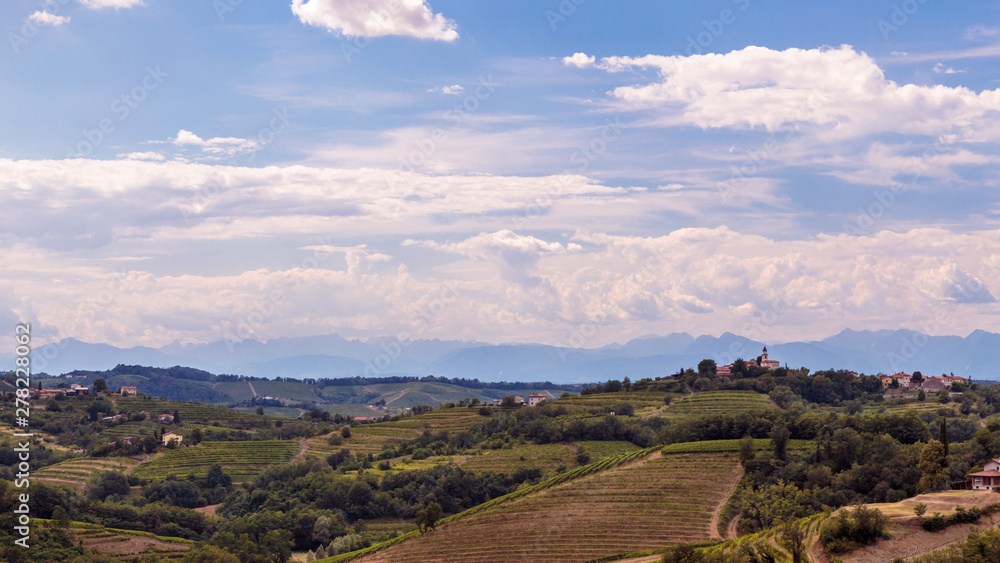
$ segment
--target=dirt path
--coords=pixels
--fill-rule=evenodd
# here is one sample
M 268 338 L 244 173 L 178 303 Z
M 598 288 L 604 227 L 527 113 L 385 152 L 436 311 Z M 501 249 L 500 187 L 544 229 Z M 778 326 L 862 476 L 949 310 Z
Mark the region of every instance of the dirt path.
M 718 529 L 719 520 L 723 509 L 736 490 L 740 481 L 744 475 L 744 470 L 741 466 L 738 478 L 736 480 L 726 495 L 722 502 L 718 505 L 713 513 L 710 526 L 710 539 L 725 539 L 719 534 Z
M 134 472 L 136 468 L 145 463 L 153 459 L 153 456 L 148 454 L 144 454 L 141 459 L 137 459 L 138 463 L 136 465 L 130 466 L 124 471 L 125 475 L 130 475 Z
M 739 536 L 737 529 L 737 525 L 739 520 L 742 515 L 742 511 L 734 517 L 730 522 L 727 527 L 726 539 L 737 539 Z
M 253 386 L 251 382 L 247 381 L 248 385 L 255 398 L 259 396 L 258 395 Z
M 298 453 L 292 458 L 291 463 L 305 461 L 305 455 L 309 448 L 309 443 L 307 438 L 303 438 L 299 440 L 300 448 Z

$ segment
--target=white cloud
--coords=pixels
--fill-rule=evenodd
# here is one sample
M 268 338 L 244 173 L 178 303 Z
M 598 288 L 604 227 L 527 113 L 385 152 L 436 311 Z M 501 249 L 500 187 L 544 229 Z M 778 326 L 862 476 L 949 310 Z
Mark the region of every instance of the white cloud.
M 440 14 L 435 14 L 425 0 L 397 0 L 389 2 L 382 0 L 292 0 L 292 12 L 305 24 L 321 27 L 349 36 L 377 37 L 391 35 L 400 35 L 432 40 L 453 41 L 459 37 L 455 23 Z
M 751 47 L 725 54 L 678 56 L 611 57 L 602 59 L 600 67 L 610 72 L 652 67 L 659 71 L 661 80 L 649 84 L 617 87 L 611 94 L 625 107 L 632 109 L 654 109 L 662 113 L 665 124 L 698 126 L 704 128 L 741 128 L 762 126 L 771 132 L 789 124 L 802 123 L 821 126 L 831 137 L 853 137 L 879 132 L 937 135 L 952 128 L 987 128 L 996 126 L 996 114 L 1000 107 L 1000 90 L 989 90 L 977 93 L 963 87 L 901 85 L 887 79 L 872 58 L 847 46 L 834 49 L 792 49 L 777 51 L 761 47 Z
M 433 92 L 440 93 L 448 95 L 458 95 L 465 90 L 461 85 L 457 85 L 438 87 L 440 88 L 433 88 L 426 90 L 429 92 Z
M 989 27 L 982 24 L 976 24 L 966 30 L 966 39 L 973 40 L 984 37 L 996 37 L 1000 32 L 1000 28 L 996 27 Z
M 938 74 L 944 73 L 945 74 L 959 74 L 967 72 L 964 69 L 960 70 L 955 69 L 950 67 L 946 67 L 944 64 L 939 62 L 933 67 L 933 71 Z
M 169 141 L 178 146 L 184 146 L 191 145 L 200 147 L 205 152 L 215 156 L 232 156 L 243 153 L 252 152 L 257 148 L 258 143 L 248 139 L 228 137 L 224 138 L 220 137 L 212 138 L 206 140 L 189 131 L 183 130 L 179 130 L 177 136 Z
M 570 56 L 565 57 L 562 59 L 565 66 L 574 66 L 578 68 L 589 68 L 595 65 L 596 56 L 589 56 L 582 52 L 578 52 Z
M 164 161 L 165 159 L 164 155 L 156 152 L 149 151 L 147 152 L 134 152 L 120 154 L 116 155 L 120 158 L 135 160 Z
M 40 24 L 58 26 L 62 25 L 70 21 L 69 17 L 55 15 L 45 11 L 37 11 L 28 16 L 30 21 Z
M 130 8 L 145 5 L 144 0 L 78 0 L 82 5 L 88 8 L 95 9 L 103 9 L 108 8 L 117 9 Z

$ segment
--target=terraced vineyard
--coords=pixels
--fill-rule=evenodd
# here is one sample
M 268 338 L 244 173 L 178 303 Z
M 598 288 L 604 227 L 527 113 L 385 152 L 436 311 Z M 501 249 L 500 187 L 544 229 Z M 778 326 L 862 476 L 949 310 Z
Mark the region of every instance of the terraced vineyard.
M 59 482 L 68 482 L 77 484 L 82 486 L 90 476 L 96 473 L 106 471 L 117 471 L 124 472 L 140 464 L 140 462 L 134 459 L 125 457 L 117 458 L 80 458 L 68 460 L 60 463 L 45 467 L 35 472 L 34 476 L 38 479 Z
M 365 563 L 412 562 L 453 562 L 488 563 L 502 559 L 508 562 L 574 562 L 631 551 L 660 548 L 679 543 L 705 541 L 711 538 L 712 514 L 727 498 L 740 476 L 740 467 L 735 456 L 722 454 L 690 454 L 664 455 L 655 453 L 639 461 L 576 479 L 516 499 L 498 503 L 440 526 L 437 530 L 396 544 L 359 560 Z
M 144 411 L 148 412 L 155 417 L 163 413 L 173 413 L 177 411 L 183 423 L 204 423 L 219 422 L 228 426 L 244 426 L 251 427 L 259 425 L 264 421 L 258 416 L 239 412 L 231 409 L 202 403 L 191 403 L 158 399 L 148 399 L 137 397 L 117 397 L 114 404 L 119 408 L 124 408 L 133 413 Z
M 204 476 L 212 465 L 221 465 L 225 473 L 233 477 L 235 482 L 242 482 L 248 480 L 268 467 L 289 462 L 299 451 L 298 440 L 271 440 L 265 441 L 220 442 L 204 442 L 197 446 L 168 450 L 165 454 L 139 466 L 135 471 L 135 475 L 145 479 L 163 478 L 171 474 L 181 477 L 189 475 Z
M 478 408 L 453 408 L 436 410 L 419 416 L 407 417 L 395 422 L 358 425 L 352 428 L 352 437 L 343 440 L 342 445 L 333 446 L 328 443 L 328 435 L 309 439 L 309 456 L 324 457 L 345 447 L 353 453 L 379 454 L 386 445 L 397 444 L 419 437 L 424 431 L 431 428 L 436 432 L 446 431 L 451 432 L 460 432 L 482 422 L 485 418 L 478 414 Z
M 646 407 L 656 407 L 664 405 L 664 398 L 668 396 L 674 397 L 678 395 L 662 392 L 621 392 L 619 393 L 608 393 L 570 396 L 564 399 L 559 399 L 557 403 L 566 406 L 604 407 L 619 402 L 630 402 L 638 409 Z
M 721 414 L 741 412 L 750 410 L 769 409 L 777 408 L 769 400 L 767 396 L 751 391 L 712 391 L 694 394 L 672 402 L 666 412 L 666 416 L 694 416 L 712 414 Z
M 546 474 L 553 473 L 561 465 L 568 467 L 576 467 L 577 448 L 571 445 L 557 444 L 540 445 L 530 444 L 516 447 L 509 449 L 485 450 L 481 454 L 468 456 L 463 460 L 458 462 L 459 466 L 466 470 L 475 472 L 492 471 L 502 473 L 512 473 L 520 468 L 535 468 L 542 469 Z
M 671 444 L 663 447 L 660 451 L 664 454 L 695 453 L 734 453 L 739 452 L 741 440 L 714 440 L 710 441 L 687 442 Z M 787 449 L 801 451 L 811 449 L 816 444 L 809 440 L 788 440 Z M 757 451 L 769 450 L 771 446 L 771 439 L 754 439 L 754 446 Z

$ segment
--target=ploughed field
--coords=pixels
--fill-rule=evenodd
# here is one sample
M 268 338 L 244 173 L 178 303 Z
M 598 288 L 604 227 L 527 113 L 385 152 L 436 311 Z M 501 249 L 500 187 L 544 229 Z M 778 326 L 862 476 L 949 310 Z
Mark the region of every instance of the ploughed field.
M 366 563 L 411 562 L 449 562 L 490 563 L 500 560 L 507 562 L 574 562 L 626 552 L 659 548 L 680 543 L 710 540 L 713 513 L 728 497 L 741 474 L 737 457 L 727 454 L 661 454 L 657 452 L 637 462 L 566 482 L 453 521 L 420 536 L 397 544 L 359 560 Z

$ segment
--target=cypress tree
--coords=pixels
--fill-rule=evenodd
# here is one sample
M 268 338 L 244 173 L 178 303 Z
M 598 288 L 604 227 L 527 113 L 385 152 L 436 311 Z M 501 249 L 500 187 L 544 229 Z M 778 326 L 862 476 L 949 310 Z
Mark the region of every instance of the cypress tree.
M 947 433 L 947 422 L 945 418 L 942 418 L 940 422 L 939 429 L 939 441 L 943 444 L 944 448 L 944 454 L 946 458 L 949 454 L 949 445 Z

